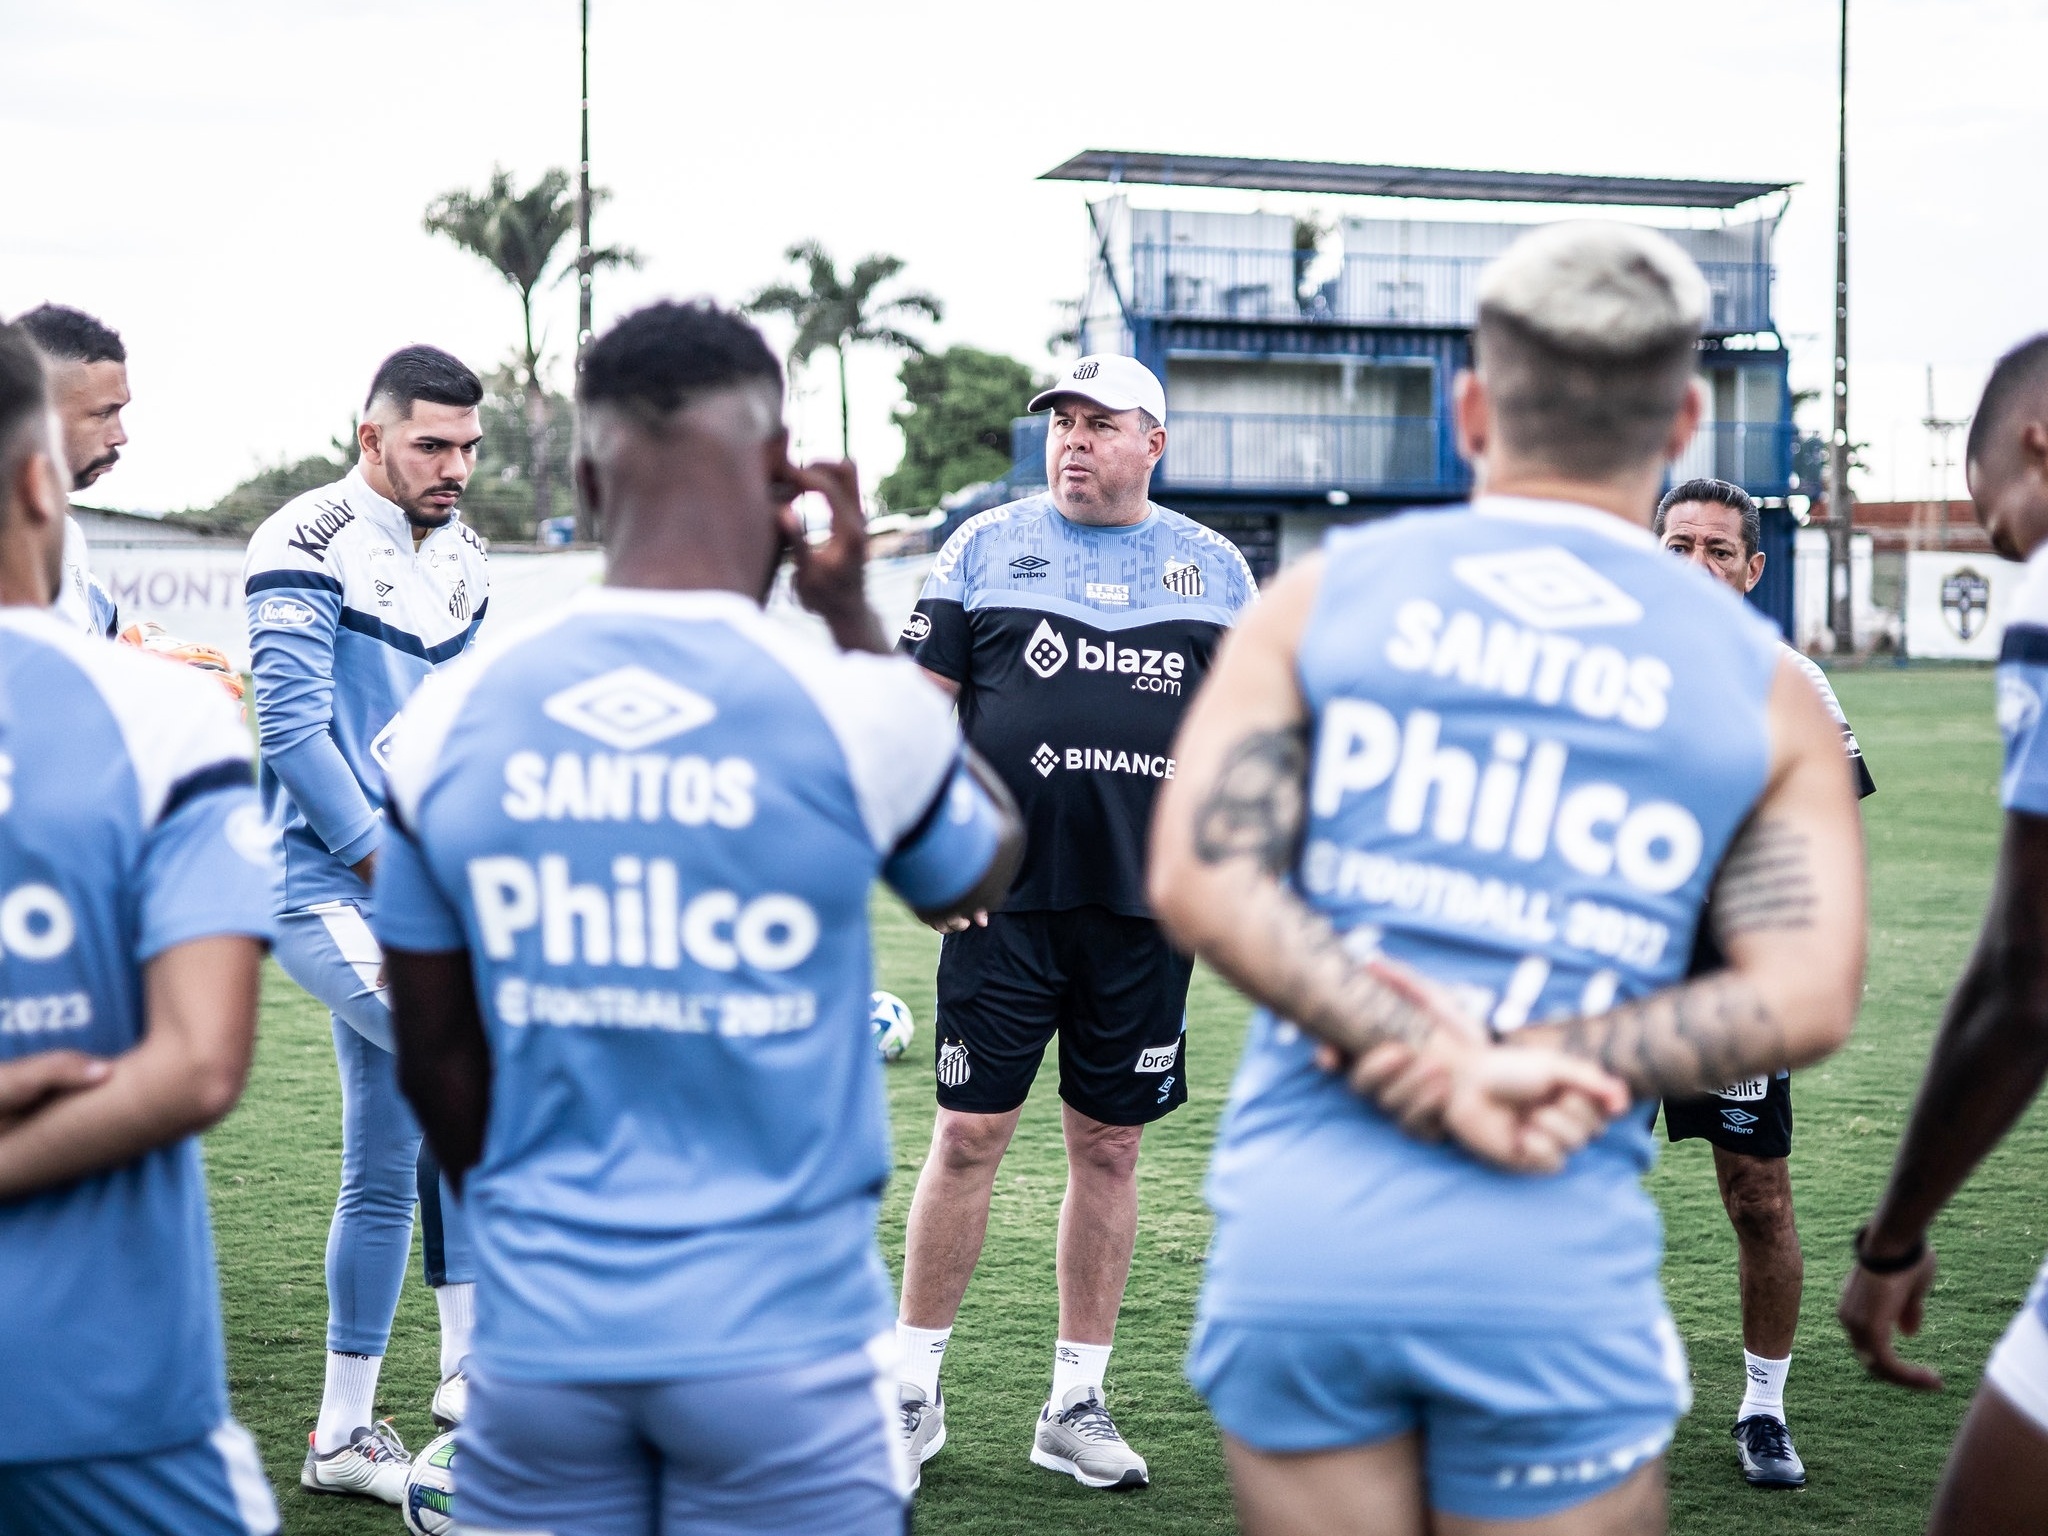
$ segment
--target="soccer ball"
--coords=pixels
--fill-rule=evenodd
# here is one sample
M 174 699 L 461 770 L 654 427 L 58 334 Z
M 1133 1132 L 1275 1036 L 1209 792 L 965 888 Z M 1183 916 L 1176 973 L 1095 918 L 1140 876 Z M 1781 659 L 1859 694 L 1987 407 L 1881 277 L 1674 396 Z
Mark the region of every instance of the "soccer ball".
M 415 1536 L 448 1536 L 455 1528 L 452 1508 L 454 1485 L 455 1436 L 452 1431 L 440 1435 L 423 1447 L 412 1462 L 406 1483 L 401 1513 L 405 1529 Z
M 896 1061 L 904 1055 L 914 1036 L 915 1027 L 911 1011 L 902 999 L 889 992 L 877 990 L 872 993 L 870 1018 L 871 1036 L 879 1054 L 886 1063 Z

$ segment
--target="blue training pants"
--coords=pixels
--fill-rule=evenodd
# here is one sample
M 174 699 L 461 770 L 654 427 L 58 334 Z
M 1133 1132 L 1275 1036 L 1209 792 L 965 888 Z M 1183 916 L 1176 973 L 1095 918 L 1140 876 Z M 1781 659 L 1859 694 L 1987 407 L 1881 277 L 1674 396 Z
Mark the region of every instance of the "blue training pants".
M 416 1118 L 398 1088 L 390 1011 L 380 984 L 382 957 L 369 927 L 370 907 L 367 902 L 325 904 L 280 916 L 275 953 L 290 977 L 332 1011 L 331 1028 L 343 1095 L 341 1188 L 330 1227 L 326 1256 L 328 1350 L 382 1356 L 386 1350 L 411 1243 L 414 1201 L 420 1204 L 427 1284 L 467 1283 L 475 1279 L 466 1218 L 424 1143 Z

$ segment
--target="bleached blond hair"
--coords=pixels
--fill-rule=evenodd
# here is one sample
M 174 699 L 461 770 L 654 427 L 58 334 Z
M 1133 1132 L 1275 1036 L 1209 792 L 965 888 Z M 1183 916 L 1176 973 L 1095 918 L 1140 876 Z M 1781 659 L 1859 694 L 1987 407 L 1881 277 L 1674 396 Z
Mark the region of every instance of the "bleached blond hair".
M 1572 475 L 1603 479 L 1657 455 L 1684 397 L 1711 294 L 1695 263 L 1668 238 L 1649 229 L 1599 221 L 1573 221 L 1539 228 L 1518 239 L 1481 277 L 1474 352 L 1495 403 L 1505 447 L 1514 454 Z

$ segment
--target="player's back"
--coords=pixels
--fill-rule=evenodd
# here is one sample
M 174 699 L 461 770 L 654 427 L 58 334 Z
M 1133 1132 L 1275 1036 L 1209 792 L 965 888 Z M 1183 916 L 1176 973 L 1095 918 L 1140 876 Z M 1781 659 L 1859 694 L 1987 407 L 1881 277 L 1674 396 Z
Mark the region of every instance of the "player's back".
M 0 1061 L 64 1047 L 111 1059 L 132 1049 L 144 1034 L 141 962 L 177 943 L 225 931 L 265 932 L 274 881 L 274 844 L 253 796 L 249 739 L 215 682 L 173 662 L 79 635 L 51 611 L 0 609 Z M 220 1324 L 204 1182 L 196 1139 L 184 1138 L 117 1167 L 0 1206 L 0 1463 L 141 1453 L 199 1438 L 224 1420 Z
M 491 1114 L 482 1161 L 466 1187 L 490 1307 L 480 1310 L 479 1350 L 499 1369 L 548 1376 L 569 1359 L 598 1379 L 751 1367 L 764 1345 L 798 1357 L 822 1343 L 856 1348 L 888 1321 L 888 1284 L 872 1242 L 875 1205 L 890 1166 L 882 1083 L 868 1035 L 868 890 L 895 840 L 928 807 L 958 751 L 943 699 L 906 661 L 812 652 L 735 594 L 601 590 L 584 592 L 557 621 L 472 656 L 429 683 L 404 719 L 391 774 L 394 805 L 458 925 L 441 947 L 470 949 L 493 1059 Z M 410 915 L 386 905 L 379 927 L 398 948 L 419 947 Z
M 1660 551 L 1649 537 L 1608 514 L 1560 503 L 1487 498 L 1473 512 L 1417 514 L 1334 536 L 1299 655 L 1299 679 L 1315 721 L 1308 822 L 1294 885 L 1362 954 L 1380 952 L 1448 986 L 1467 1010 L 1500 1032 L 1636 997 L 1682 978 L 1702 905 L 1723 853 L 1764 786 L 1769 754 L 1765 709 L 1779 655 L 1775 633 L 1728 591 Z M 1205 1307 L 1220 1316 L 1524 1323 L 1591 1316 L 1648 1317 L 1657 1311 L 1658 1226 L 1637 1178 L 1652 1154 L 1641 1114 L 1631 1112 L 1551 1179 L 1500 1174 L 1452 1147 L 1419 1143 L 1312 1063 L 1311 1045 L 1291 1026 L 1260 1016 L 1234 1091 L 1210 1186 L 1220 1225 Z M 1308 1252 L 1285 1236 L 1306 1229 L 1336 1236 Z

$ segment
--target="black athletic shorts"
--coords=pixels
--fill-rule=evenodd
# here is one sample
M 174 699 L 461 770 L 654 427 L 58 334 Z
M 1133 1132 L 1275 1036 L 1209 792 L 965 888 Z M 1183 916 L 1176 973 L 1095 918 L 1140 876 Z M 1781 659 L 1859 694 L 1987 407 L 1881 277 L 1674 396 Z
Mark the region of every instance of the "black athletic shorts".
M 1789 1074 L 1780 1073 L 1769 1077 L 1748 1079 L 1719 1094 L 1662 1102 L 1668 1141 L 1701 1138 L 1729 1152 L 1765 1158 L 1783 1158 L 1789 1156 L 1792 1126 Z
M 1085 906 L 1074 910 L 992 913 L 986 925 L 944 937 L 937 974 L 936 1067 L 938 1104 L 951 1110 L 976 1113 L 1007 1113 L 1026 1101 L 1047 1043 L 1057 1034 L 1061 1099 L 1080 1112 L 1104 1124 L 1137 1126 L 1162 1117 L 1187 1100 L 1184 1028 L 1192 959 L 1171 947 L 1156 921 Z

